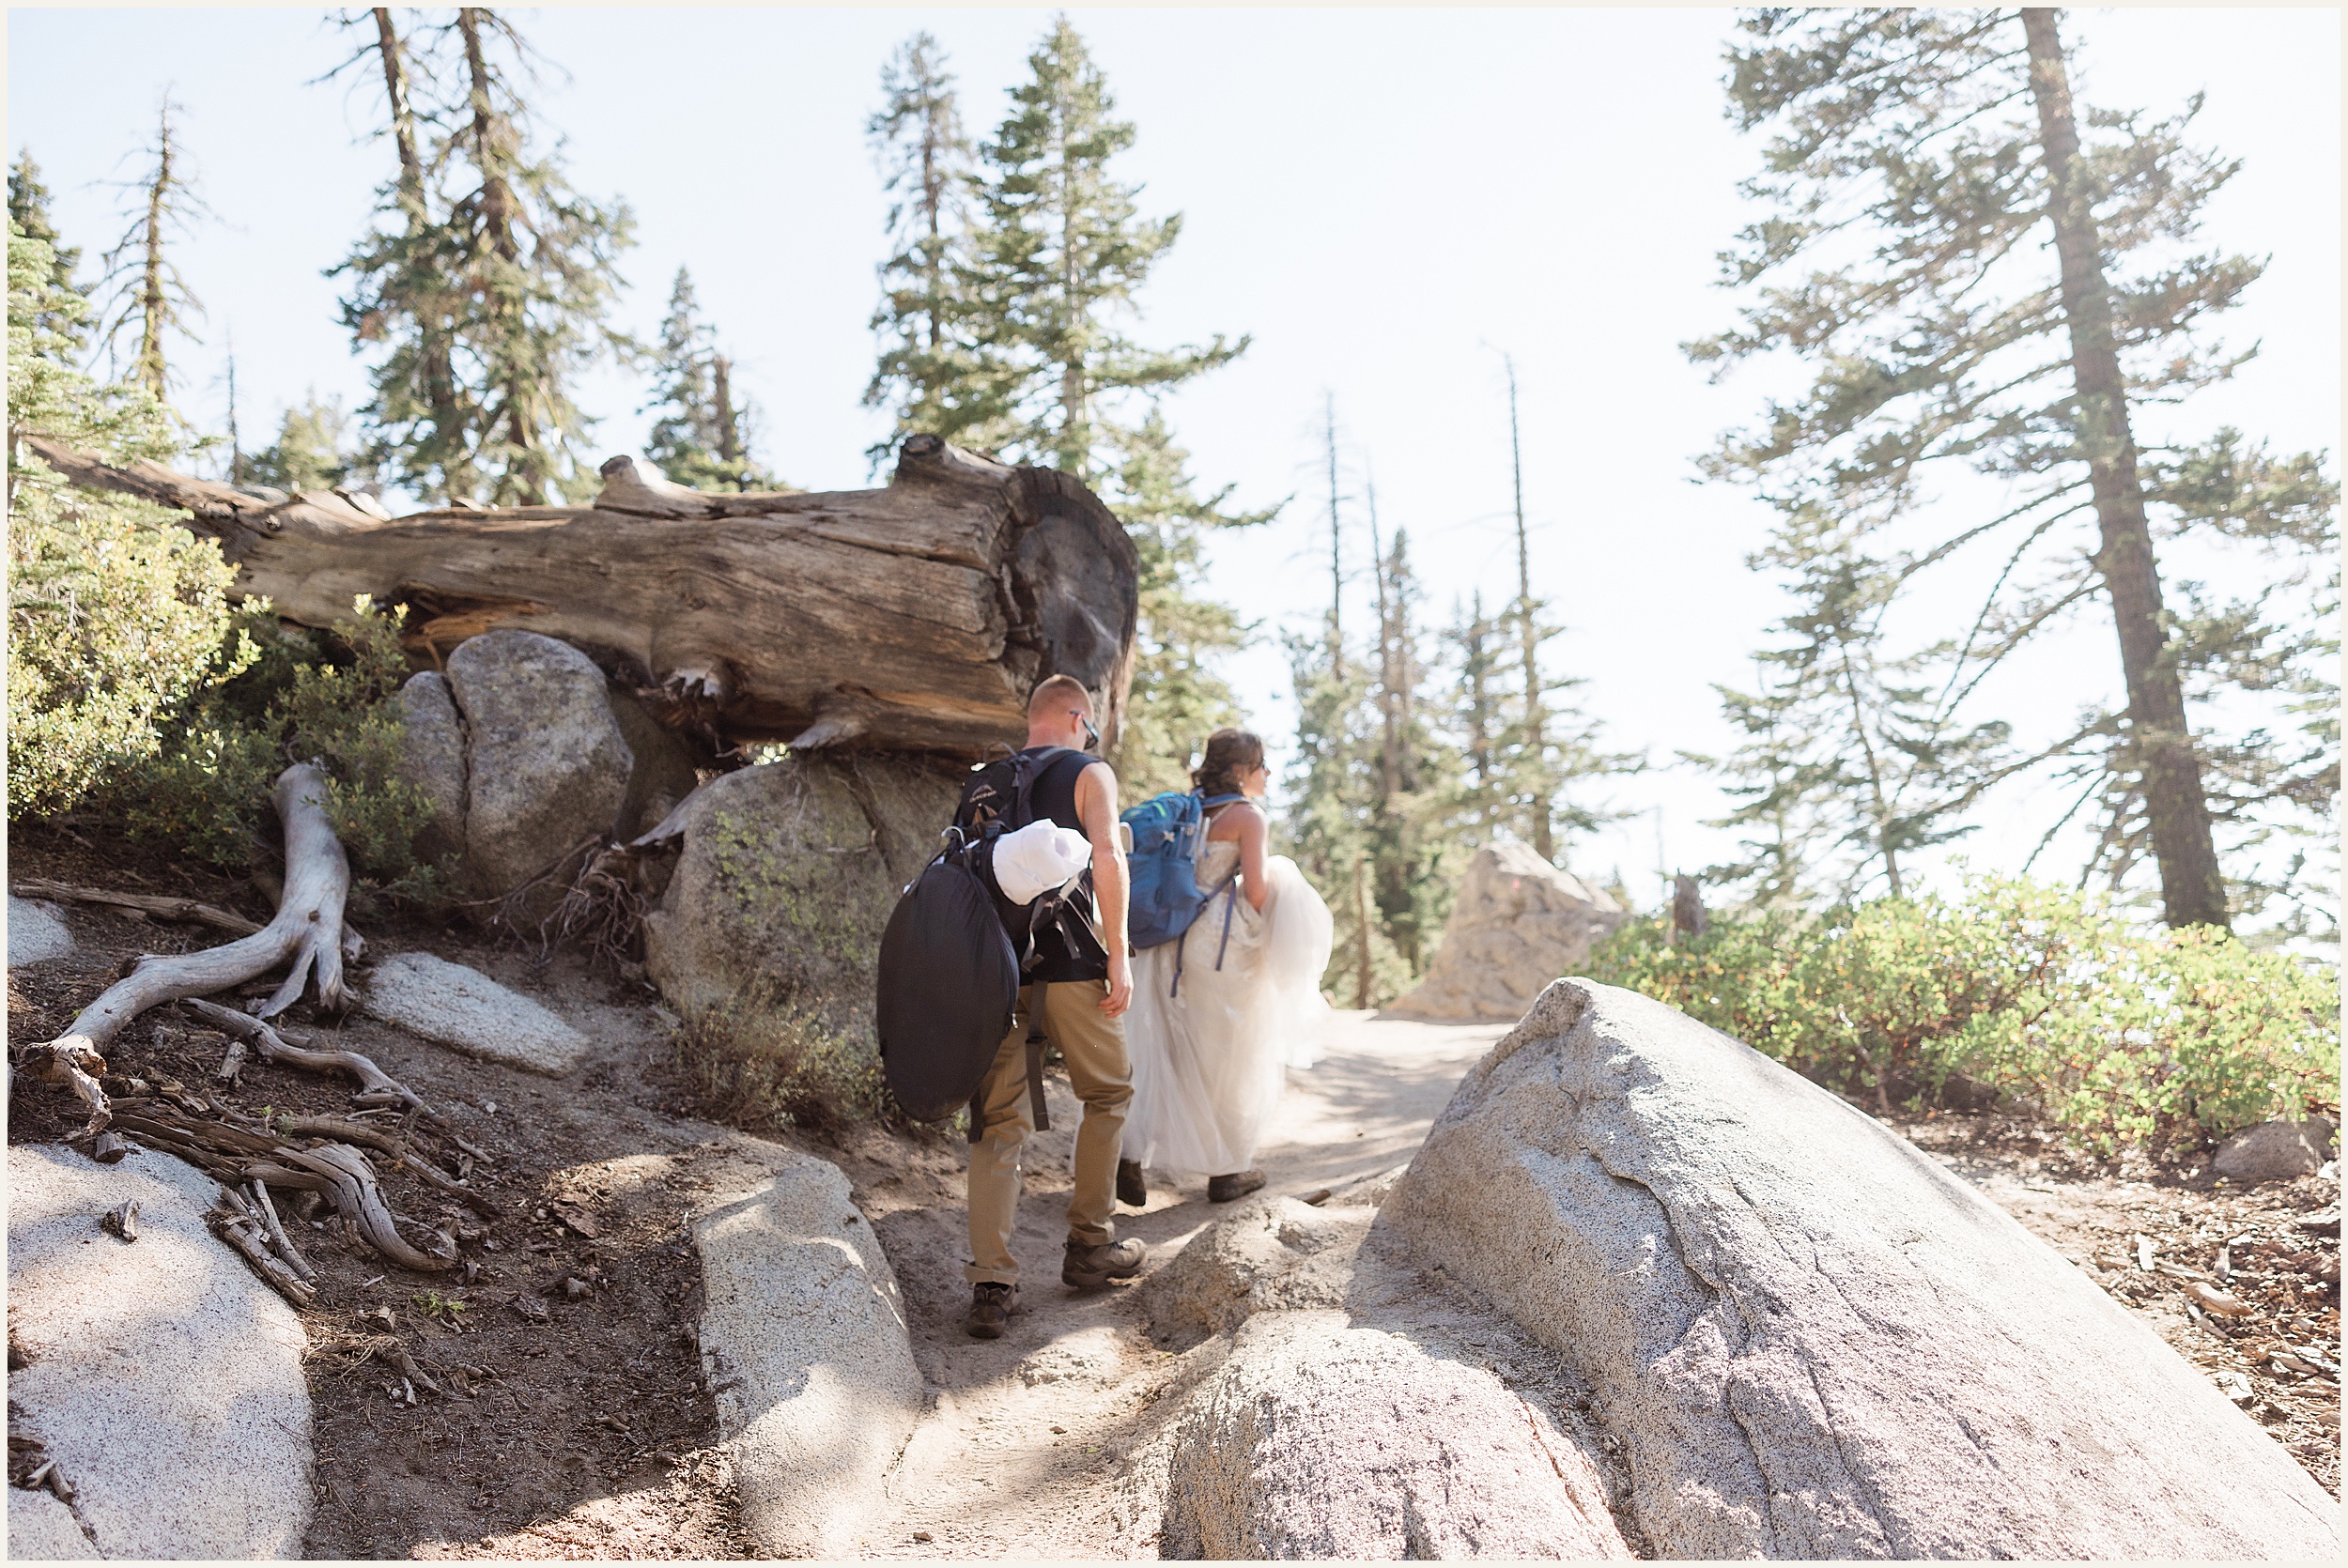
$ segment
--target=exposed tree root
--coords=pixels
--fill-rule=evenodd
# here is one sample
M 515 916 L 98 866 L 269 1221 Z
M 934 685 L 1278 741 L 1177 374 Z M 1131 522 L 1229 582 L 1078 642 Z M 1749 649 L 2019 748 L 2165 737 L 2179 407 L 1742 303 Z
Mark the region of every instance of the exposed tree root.
M 39 878 L 27 878 L 13 884 L 11 893 L 20 898 L 54 899 L 112 907 L 152 918 L 207 924 L 240 936 L 257 933 L 265 928 L 242 915 L 189 898 L 125 893 L 79 886 Z
M 395 1105 L 431 1115 L 420 1098 L 392 1078 L 367 1057 L 357 1053 L 338 1050 L 304 1050 L 293 1045 L 259 1017 L 201 999 L 186 998 L 180 1005 L 193 1016 L 251 1045 L 265 1061 L 314 1071 L 346 1071 L 358 1079 L 362 1086 L 352 1102 L 362 1106 Z
M 405 1169 L 430 1185 L 456 1197 L 486 1218 L 497 1218 L 500 1211 L 488 1199 L 417 1154 L 405 1141 L 391 1131 L 359 1121 L 329 1116 L 306 1117 L 280 1115 L 270 1118 L 270 1126 L 280 1132 L 370 1145 L 393 1157 L 394 1170 Z
M 304 762 L 285 770 L 270 793 L 285 831 L 286 876 L 277 915 L 268 926 L 225 945 L 183 955 L 144 955 L 128 974 L 84 1008 L 56 1040 L 27 1049 L 18 1059 L 23 1069 L 48 1082 L 68 1084 L 91 1109 L 90 1119 L 77 1137 L 93 1137 L 106 1129 L 112 1115 L 99 1078 L 106 1071 L 101 1051 L 136 1015 L 165 1002 L 203 996 L 243 983 L 290 961 L 286 978 L 255 1016 L 271 1017 L 299 1000 L 314 973 L 320 1007 L 338 1013 L 349 1004 L 343 979 L 344 947 L 343 910 L 349 884 L 348 862 L 323 808 L 327 782 L 317 765 Z

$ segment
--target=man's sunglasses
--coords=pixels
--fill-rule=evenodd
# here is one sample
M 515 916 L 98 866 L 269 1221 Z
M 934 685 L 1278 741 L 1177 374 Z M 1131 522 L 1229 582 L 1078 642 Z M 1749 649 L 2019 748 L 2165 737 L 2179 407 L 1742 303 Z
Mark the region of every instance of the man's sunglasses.
M 1085 744 L 1083 749 L 1089 751 L 1096 751 L 1101 738 L 1100 732 L 1084 710 L 1068 710 L 1072 716 L 1077 716 L 1085 730 Z

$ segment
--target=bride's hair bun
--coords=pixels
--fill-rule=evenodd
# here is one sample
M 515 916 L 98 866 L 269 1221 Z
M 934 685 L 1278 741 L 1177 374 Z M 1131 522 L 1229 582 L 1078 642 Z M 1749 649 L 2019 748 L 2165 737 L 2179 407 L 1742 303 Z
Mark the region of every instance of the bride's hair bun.
M 1191 772 L 1194 787 L 1207 796 L 1242 793 L 1237 781 L 1239 773 L 1262 765 L 1265 754 L 1262 740 L 1252 731 L 1233 727 L 1217 730 L 1208 738 L 1199 766 Z

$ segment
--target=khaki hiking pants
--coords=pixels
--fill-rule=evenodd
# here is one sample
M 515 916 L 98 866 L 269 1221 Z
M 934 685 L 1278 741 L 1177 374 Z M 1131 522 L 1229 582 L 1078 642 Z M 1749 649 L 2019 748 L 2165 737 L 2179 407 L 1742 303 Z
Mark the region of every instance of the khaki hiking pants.
M 1020 1155 L 1032 1129 L 1026 1045 L 1029 1019 L 1040 1005 L 1043 1034 L 1062 1053 L 1074 1088 L 1084 1109 L 1075 1146 L 1074 1188 L 1068 1210 L 1069 1232 L 1074 1238 L 1095 1246 L 1114 1240 L 1115 1179 L 1126 1111 L 1132 1098 L 1131 1068 L 1121 1019 L 1108 1019 L 1099 1010 L 1106 982 L 1076 981 L 1030 985 L 1022 991 L 1016 1016 L 981 1088 L 981 1133 L 970 1145 L 968 1212 L 972 1260 L 965 1269 L 969 1283 L 1016 1284 L 1020 1274 L 1011 1245 L 1021 1186 Z

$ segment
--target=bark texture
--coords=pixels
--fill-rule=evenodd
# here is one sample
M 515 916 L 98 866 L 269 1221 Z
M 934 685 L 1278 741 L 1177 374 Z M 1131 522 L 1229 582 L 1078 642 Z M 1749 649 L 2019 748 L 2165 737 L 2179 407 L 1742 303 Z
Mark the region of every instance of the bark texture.
M 2090 472 L 2102 545 L 2095 560 L 2114 608 L 2127 697 L 2128 733 L 2142 773 L 2142 786 L 2169 926 L 2231 926 L 2205 792 L 2186 715 L 2181 684 L 2161 622 L 2162 595 L 2145 510 L 2100 244 L 2072 107 L 2065 60 L 2052 8 L 2026 8 L 2021 12 L 2029 49 L 2031 80 L 2047 167 L 2052 223 L 2078 398 L 2078 440 Z
M 887 488 L 853 492 L 704 493 L 675 484 L 621 456 L 603 465 L 605 486 L 593 506 L 436 510 L 386 522 L 334 491 L 278 499 L 185 476 L 148 462 L 119 469 L 59 441 L 29 437 L 30 449 L 69 480 L 178 507 L 241 568 L 236 592 L 270 597 L 281 617 L 321 627 L 348 618 L 355 594 L 409 606 L 410 649 L 435 662 L 464 638 L 502 626 L 539 632 L 579 647 L 634 681 L 662 721 L 734 742 L 784 741 L 796 747 L 857 746 L 974 756 L 1024 735 L 1026 695 L 1043 675 L 1067 672 L 1092 690 L 1106 750 L 1120 733 L 1137 619 L 1137 558 L 1120 523 L 1082 484 L 1055 470 L 1000 465 L 928 436 L 913 436 Z

